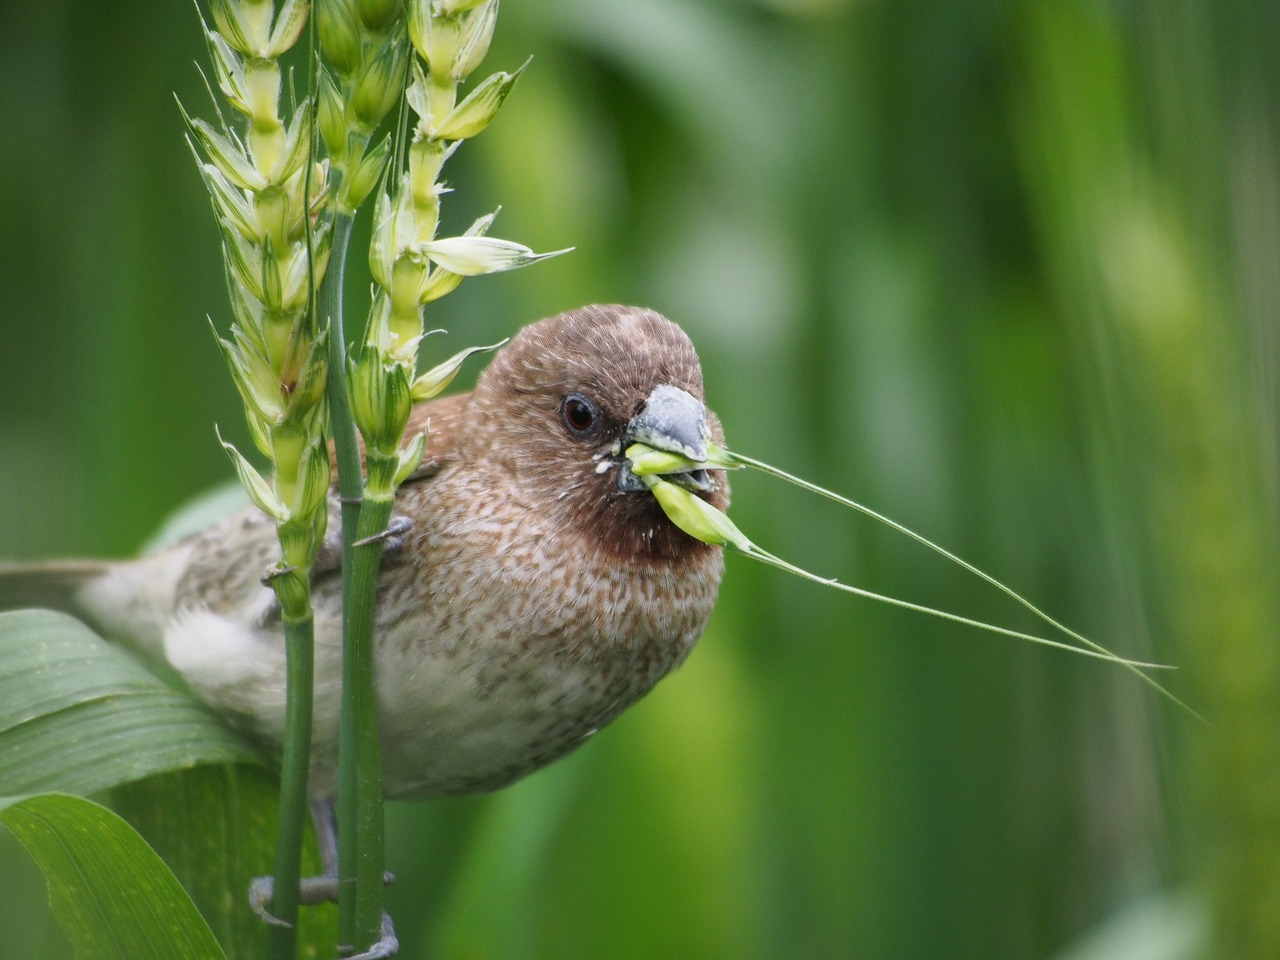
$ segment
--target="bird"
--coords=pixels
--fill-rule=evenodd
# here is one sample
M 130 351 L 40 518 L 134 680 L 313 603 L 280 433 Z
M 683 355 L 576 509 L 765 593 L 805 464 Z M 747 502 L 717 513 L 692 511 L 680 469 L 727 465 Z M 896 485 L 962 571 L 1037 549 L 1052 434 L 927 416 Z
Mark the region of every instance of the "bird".
M 426 457 L 398 491 L 394 510 L 401 530 L 383 556 L 375 607 L 375 686 L 386 799 L 416 799 L 496 791 L 572 751 L 651 690 L 686 658 L 708 625 L 724 571 L 722 548 L 693 539 L 670 522 L 645 483 L 630 472 L 625 450 L 636 441 L 701 462 L 710 443 L 725 444 L 720 421 L 706 406 L 700 361 L 688 336 L 673 322 L 649 308 L 599 303 L 564 312 L 524 327 L 496 354 L 471 391 L 433 400 L 414 408 L 407 435 L 427 429 Z M 159 552 L 129 561 L 69 561 L 0 568 L 0 608 L 36 602 L 73 612 L 103 634 L 175 669 L 196 697 L 269 753 L 279 755 L 284 734 L 286 658 L 278 604 L 262 573 L 279 556 L 273 520 L 249 507 Z M 314 804 L 336 793 L 341 676 L 341 579 L 336 563 L 320 561 L 313 576 L 315 676 L 312 756 L 308 792 Z M 723 471 L 699 468 L 675 478 L 720 511 L 729 505 L 729 485 Z M 334 491 L 329 530 L 338 529 Z

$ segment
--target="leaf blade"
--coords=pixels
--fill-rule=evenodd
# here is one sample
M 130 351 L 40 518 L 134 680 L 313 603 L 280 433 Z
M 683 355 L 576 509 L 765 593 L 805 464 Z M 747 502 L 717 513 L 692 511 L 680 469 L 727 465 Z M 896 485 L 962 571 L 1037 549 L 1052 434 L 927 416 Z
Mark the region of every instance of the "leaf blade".
M 186 960 L 226 960 L 209 927 L 174 876 L 140 836 L 115 814 L 94 802 L 63 794 L 47 794 L 0 801 L 0 817 L 40 866 L 49 880 L 52 908 L 82 960 Z
M 262 755 L 192 698 L 172 689 L 124 650 L 104 640 L 74 618 L 45 610 L 25 610 L 0 614 L 0 762 L 0 792 L 13 796 L 54 790 L 82 794 L 93 793 L 163 771 L 223 762 L 262 763 Z

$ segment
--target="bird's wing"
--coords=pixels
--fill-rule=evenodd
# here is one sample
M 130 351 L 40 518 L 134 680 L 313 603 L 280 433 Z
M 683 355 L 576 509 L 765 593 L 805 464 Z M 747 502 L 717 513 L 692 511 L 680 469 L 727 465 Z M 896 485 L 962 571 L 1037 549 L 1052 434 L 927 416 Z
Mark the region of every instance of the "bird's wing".
M 471 393 L 464 393 L 436 399 L 415 406 L 411 412 L 405 434 L 409 441 L 425 429 L 428 434 L 425 456 L 420 466 L 409 475 L 405 482 L 418 482 L 432 478 L 445 464 L 459 457 L 460 439 L 464 436 L 463 419 Z M 337 484 L 337 458 L 333 456 L 331 444 L 332 482 Z M 363 441 L 360 440 L 361 457 L 363 458 Z

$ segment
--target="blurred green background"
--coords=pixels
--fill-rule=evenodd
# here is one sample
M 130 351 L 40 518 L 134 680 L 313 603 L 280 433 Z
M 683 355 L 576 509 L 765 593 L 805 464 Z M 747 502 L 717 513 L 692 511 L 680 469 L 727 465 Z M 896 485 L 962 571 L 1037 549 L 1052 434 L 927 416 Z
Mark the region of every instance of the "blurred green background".
M 428 311 L 439 357 L 586 301 L 650 304 L 682 323 L 701 351 L 709 396 L 735 447 L 853 496 L 949 546 L 1080 630 L 1128 655 L 1179 664 L 1169 683 L 1210 721 L 1202 726 L 1118 669 L 868 604 L 732 558 L 715 620 L 687 666 L 573 757 L 494 797 L 390 807 L 391 904 L 408 958 L 1272 958 L 1280 956 L 1280 644 L 1277 637 L 1280 440 L 1280 5 L 1271 0 L 861 0 L 507 0 L 488 67 L 510 69 L 536 56 L 496 125 L 451 162 L 446 232 L 503 203 L 496 233 L 545 250 L 576 244 L 577 252 L 531 270 L 470 282 Z M 0 7 L 0 556 L 127 555 L 181 502 L 230 474 L 212 424 L 248 449 L 236 398 L 204 318 L 228 319 L 214 226 L 172 96 L 209 115 L 195 63 L 207 60 L 190 3 L 53 1 Z M 733 517 L 760 544 L 811 569 L 880 591 L 1028 630 L 1020 609 L 907 541 L 760 476 L 736 478 Z M 60 956 L 39 876 L 6 835 L 0 841 L 0 956 Z

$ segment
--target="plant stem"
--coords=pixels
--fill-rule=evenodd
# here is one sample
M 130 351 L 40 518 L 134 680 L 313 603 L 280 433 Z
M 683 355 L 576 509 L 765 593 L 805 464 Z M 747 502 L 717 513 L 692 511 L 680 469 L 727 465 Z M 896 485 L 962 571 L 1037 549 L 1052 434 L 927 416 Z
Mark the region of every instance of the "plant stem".
M 381 540 L 353 548 L 350 588 L 344 609 L 343 695 L 340 732 L 338 814 L 339 861 L 341 878 L 340 921 L 341 942 L 364 951 L 381 937 L 384 854 L 381 762 L 374 683 L 374 624 L 376 584 L 383 550 Z M 361 508 L 358 529 L 361 540 L 384 533 L 391 514 L 394 498 L 366 498 Z
M 318 308 L 321 319 L 328 322 L 329 338 L 329 375 L 326 386 L 331 430 L 337 462 L 342 527 L 344 602 L 349 578 L 347 547 L 357 539 L 356 530 L 363 480 L 355 423 L 352 417 L 347 389 L 346 364 L 346 343 L 343 318 L 343 295 L 345 266 L 354 218 L 350 215 L 336 214 L 333 226 L 333 237 L 328 267 L 318 295 Z
M 281 771 L 281 784 L 272 906 L 272 914 L 287 926 L 271 926 L 271 953 L 278 960 L 294 960 L 297 954 L 297 929 L 303 834 L 307 813 L 307 793 L 312 722 L 314 643 L 314 618 L 308 602 L 306 617 L 299 621 L 288 620 L 284 622 L 287 667 L 286 722 Z
M 393 500 L 362 503 L 364 482 L 354 423 L 347 394 L 346 351 L 341 298 L 345 262 L 353 218 L 340 215 L 336 218 L 329 267 L 320 292 L 320 313 L 328 318 L 330 337 L 329 405 L 338 471 L 343 550 L 343 685 L 339 748 L 338 830 L 340 942 L 361 951 L 379 939 L 381 931 L 383 868 L 383 834 L 381 772 L 373 678 L 373 626 L 376 583 L 381 557 L 381 543 L 356 548 L 356 540 L 383 532 L 390 516 Z

